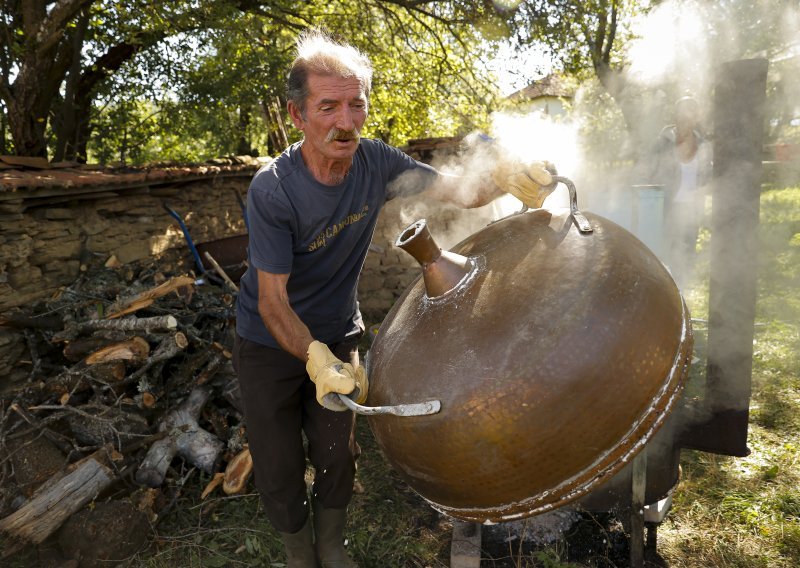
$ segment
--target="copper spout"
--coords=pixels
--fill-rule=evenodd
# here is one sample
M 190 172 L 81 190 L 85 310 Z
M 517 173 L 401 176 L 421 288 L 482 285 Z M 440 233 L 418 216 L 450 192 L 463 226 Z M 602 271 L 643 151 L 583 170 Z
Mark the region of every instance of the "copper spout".
M 413 256 L 421 266 L 423 274 L 423 279 L 428 297 L 432 298 L 441 296 L 454 289 L 464 278 L 473 266 L 469 258 L 448 251 L 444 251 L 437 245 L 429 231 L 425 219 L 421 219 L 408 226 L 400 235 L 395 244 Z

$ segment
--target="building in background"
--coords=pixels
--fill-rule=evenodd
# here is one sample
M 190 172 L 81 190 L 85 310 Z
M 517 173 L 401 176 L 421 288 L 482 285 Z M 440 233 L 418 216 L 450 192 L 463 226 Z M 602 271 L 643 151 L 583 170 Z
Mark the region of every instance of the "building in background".
M 539 111 L 548 116 L 558 116 L 566 113 L 564 103 L 573 99 L 576 90 L 561 76 L 556 74 L 550 74 L 509 95 L 508 100 L 526 107 L 526 110 Z

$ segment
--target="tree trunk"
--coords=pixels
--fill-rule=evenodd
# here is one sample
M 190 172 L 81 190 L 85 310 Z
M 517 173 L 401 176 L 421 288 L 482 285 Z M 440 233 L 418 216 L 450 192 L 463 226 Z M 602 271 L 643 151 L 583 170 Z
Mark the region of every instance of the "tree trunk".
M 239 111 L 239 119 L 238 123 L 239 129 L 239 137 L 236 152 L 236 154 L 242 156 L 247 155 L 251 155 L 252 151 L 247 131 L 250 124 L 251 118 L 249 109 L 245 108 L 244 106 L 240 106 Z
M 262 99 L 260 102 L 262 113 L 268 132 L 268 155 L 276 155 L 283 151 L 288 145 L 288 136 L 285 129 L 281 112 L 280 97 L 274 97 L 270 99 Z
M 82 162 L 86 161 L 87 146 L 91 133 L 91 114 L 93 98 L 99 84 L 121 68 L 123 64 L 129 60 L 142 50 L 151 47 L 166 36 L 166 32 L 161 31 L 140 34 L 127 41 L 122 42 L 111 47 L 84 70 L 77 82 L 74 98 L 74 120 L 71 132 L 65 130 L 63 134 L 69 140 L 74 141 L 74 146 L 69 150 L 65 152 L 65 159 L 74 160 Z
M 603 87 L 619 107 L 624 119 L 627 132 L 629 136 L 628 155 L 623 155 L 618 157 L 637 160 L 642 149 L 649 147 L 648 132 L 644 131 L 642 117 L 643 110 L 641 104 L 630 91 L 631 84 L 624 68 L 612 68 L 611 63 L 611 55 L 617 35 L 618 17 L 618 7 L 615 1 L 604 0 L 600 3 L 597 15 L 597 28 L 587 35 L 589 49 L 594 70 L 597 77 Z
M 7 110 L 5 105 L 0 105 L 3 108 L 0 108 L 0 155 L 8 155 L 7 142 Z
M 14 145 L 16 155 L 23 156 L 47 157 L 47 147 L 45 137 L 45 132 L 47 116 L 47 111 L 42 109 L 41 98 L 36 91 L 36 83 L 31 84 L 27 77 L 17 80 L 12 88 L 15 96 L 8 101 L 9 128 Z
M 68 24 L 82 7 L 89 4 L 92 0 L 64 0 L 56 4 L 48 14 L 45 2 L 40 0 L 26 0 L 22 5 L 20 14 L 27 39 L 23 47 L 25 55 L 19 65 L 19 70 L 13 83 L 2 92 L 7 107 L 9 128 L 17 156 L 47 156 L 46 125 L 52 102 L 56 98 L 72 57 L 70 42 L 64 40 Z
M 59 119 L 56 124 L 56 148 L 54 154 L 54 161 L 63 161 L 67 155 L 73 160 L 76 153 L 76 141 L 75 136 L 78 132 L 76 127 L 77 117 L 77 108 L 75 104 L 77 85 L 81 72 L 81 53 L 90 15 L 89 9 L 84 9 L 77 23 L 71 43 L 72 53 L 72 60 L 66 82 L 65 87 L 64 99 Z

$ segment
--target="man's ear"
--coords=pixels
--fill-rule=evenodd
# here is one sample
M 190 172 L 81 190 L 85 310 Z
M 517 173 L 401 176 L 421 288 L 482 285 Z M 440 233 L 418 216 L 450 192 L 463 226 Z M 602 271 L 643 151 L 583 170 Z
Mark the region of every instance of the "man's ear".
M 287 110 L 292 120 L 294 125 L 297 129 L 302 131 L 304 128 L 305 121 L 303 118 L 302 113 L 295 103 L 292 101 L 288 101 L 287 106 Z

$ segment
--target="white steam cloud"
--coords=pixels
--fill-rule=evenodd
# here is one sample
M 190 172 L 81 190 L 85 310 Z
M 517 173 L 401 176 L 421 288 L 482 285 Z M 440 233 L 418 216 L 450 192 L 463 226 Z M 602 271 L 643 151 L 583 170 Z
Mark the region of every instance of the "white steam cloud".
M 555 164 L 560 174 L 576 182 L 579 207 L 607 217 L 632 231 L 659 255 L 666 250 L 664 239 L 667 229 L 658 219 L 663 213 L 664 202 L 655 191 L 637 189 L 639 185 L 656 183 L 644 174 L 651 149 L 662 128 L 675 123 L 674 102 L 688 93 L 699 102 L 701 118 L 698 128 L 703 134 L 714 135 L 710 130 L 711 95 L 718 67 L 725 61 L 751 57 L 800 58 L 800 8 L 789 3 L 735 0 L 730 3 L 710 3 L 693 0 L 674 0 L 662 3 L 626 25 L 635 38 L 626 48 L 627 65 L 623 70 L 627 86 L 623 94 L 641 110 L 633 123 L 626 124 L 617 102 L 607 96 L 599 98 L 597 93 L 603 91 L 595 81 L 578 89 L 568 114 L 554 117 L 538 111 L 494 114 L 488 135 L 494 140 L 489 144 L 480 136 L 467 137 L 463 153 L 457 158 L 433 164 L 439 169 L 466 178 L 461 191 L 468 193 L 477 188 L 466 180 L 485 180 L 497 161 L 488 146 L 498 146 L 511 158 L 522 161 L 547 160 Z M 498 218 L 518 210 L 521 204 L 510 195 L 496 201 L 489 212 L 478 212 L 485 219 Z M 546 202 L 545 207 L 564 207 L 568 205 L 566 189 L 561 185 Z M 425 207 L 409 202 L 404 209 L 408 223 L 426 215 Z M 791 94 L 800 101 L 800 86 L 787 90 L 785 105 L 792 107 Z M 597 130 L 597 124 L 611 125 L 615 130 Z M 462 234 L 444 240 L 454 242 L 467 235 Z M 782 52 L 774 50 L 777 45 L 787 46 Z M 762 17 L 773 23 L 765 26 Z
M 646 15 L 634 21 L 632 27 L 638 37 L 631 45 L 628 53 L 630 61 L 629 76 L 632 81 L 642 86 L 657 87 L 662 86 L 666 78 L 688 85 L 694 85 L 699 90 L 707 85 L 708 78 L 709 56 L 707 41 L 709 31 L 697 5 L 693 2 L 682 2 L 676 1 L 662 4 Z

